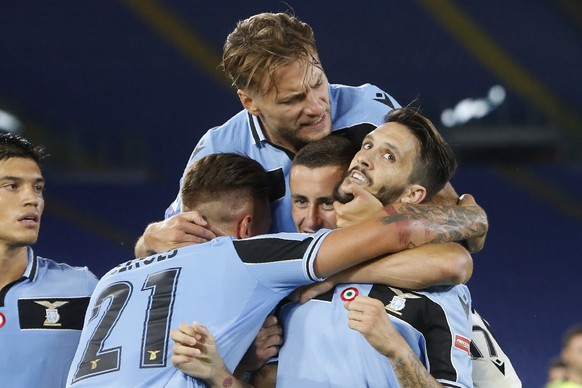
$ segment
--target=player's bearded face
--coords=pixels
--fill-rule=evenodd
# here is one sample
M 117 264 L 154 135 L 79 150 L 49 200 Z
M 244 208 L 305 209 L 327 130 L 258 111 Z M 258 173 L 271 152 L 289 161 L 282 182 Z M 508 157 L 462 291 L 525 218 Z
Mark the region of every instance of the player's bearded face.
M 420 144 L 412 132 L 406 127 L 398 123 L 391 122 L 382 125 L 367 135 L 364 140 L 360 149 L 353 158 L 347 173 L 345 174 L 341 184 L 336 189 L 336 199 L 340 202 L 347 203 L 353 199 L 350 188 L 353 185 L 358 185 L 373 195 L 385 206 L 399 200 L 410 185 L 409 180 L 416 163 L 416 156 L 420 151 Z
M 334 190 L 334 199 L 339 202 L 345 204 L 353 200 L 354 196 L 345 190 L 348 185 L 353 184 L 359 184 L 354 182 L 354 175 L 359 176 L 357 175 L 365 176 L 369 185 L 362 186 L 368 191 L 372 193 L 384 206 L 396 202 L 401 197 L 405 190 L 404 186 L 397 187 L 385 185 L 381 186 L 376 192 L 372 192 L 369 188 L 374 187 L 374 181 L 372 177 L 370 177 L 366 170 L 355 167 L 345 172 L 342 179 L 339 181 Z

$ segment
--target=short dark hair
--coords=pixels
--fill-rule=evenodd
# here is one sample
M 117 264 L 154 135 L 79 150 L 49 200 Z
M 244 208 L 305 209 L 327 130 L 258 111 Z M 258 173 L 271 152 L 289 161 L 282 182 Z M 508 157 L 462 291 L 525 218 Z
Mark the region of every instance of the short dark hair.
M 310 168 L 316 168 L 330 166 L 337 166 L 345 170 L 349 167 L 350 163 L 358 149 L 352 141 L 342 136 L 332 134 L 314 142 L 308 143 L 298 151 L 293 160 L 293 166 L 300 165 Z
M 228 36 L 224 45 L 221 66 L 231 80 L 234 87 L 254 93 L 262 92 L 266 95 L 274 86 L 273 77 L 280 69 L 298 60 L 312 61 L 316 60 L 317 53 L 313 31 L 310 26 L 289 13 L 260 13 L 238 22 L 235 29 Z M 316 65 L 320 66 L 318 61 Z
M 420 143 L 420 152 L 417 158 L 417 163 L 412 172 L 409 181 L 424 186 L 427 191 L 425 201 L 430 200 L 434 194 L 441 190 L 452 177 L 457 167 L 457 162 L 453 151 L 429 119 L 421 114 L 417 108 L 407 107 L 391 110 L 386 117 L 385 123 L 393 122 L 398 123 L 406 127 L 413 133 Z
M 37 146 L 21 136 L 9 133 L 0 133 L 0 160 L 4 160 L 15 157 L 25 158 L 33 160 L 40 166 L 44 160 L 48 155 L 43 146 Z
M 198 204 L 202 204 L 240 190 L 247 190 L 255 200 L 269 199 L 270 191 L 270 182 L 264 168 L 256 161 L 245 156 L 232 153 L 219 153 L 206 156 L 194 162 L 188 169 L 184 177 L 181 191 L 182 203 L 193 210 Z

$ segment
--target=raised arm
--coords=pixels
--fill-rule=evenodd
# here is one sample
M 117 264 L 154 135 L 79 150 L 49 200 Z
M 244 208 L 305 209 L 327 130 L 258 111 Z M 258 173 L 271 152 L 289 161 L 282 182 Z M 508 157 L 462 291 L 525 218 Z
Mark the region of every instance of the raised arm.
M 185 245 L 202 243 L 210 240 L 217 236 L 212 231 L 206 228 L 207 224 L 206 220 L 196 211 L 190 211 L 177 214 L 165 220 L 149 224 L 146 228 L 143 235 L 139 238 L 135 246 L 134 252 L 136 257 L 142 257 L 171 250 Z
M 469 238 L 482 236 L 486 233 L 488 224 L 485 212 L 472 201 L 459 206 L 416 205 L 401 203 L 387 206 L 379 212 L 372 219 L 361 222 L 355 225 L 333 231 L 324 241 L 314 264 L 317 276 L 326 277 L 375 257 L 416 247 L 429 243 L 444 243 L 454 241 L 462 241 Z
M 370 218 L 382 209 L 382 204 L 376 197 L 358 185 L 350 185 L 346 187 L 355 198 L 346 205 L 335 201 L 334 206 L 336 213 L 338 227 L 346 227 Z M 443 189 L 433 196 L 430 201 L 421 203 L 425 205 L 443 206 L 443 212 L 435 215 L 443 222 L 447 221 L 446 217 L 449 211 L 458 206 L 460 207 L 455 210 L 455 217 L 463 217 L 466 206 L 471 205 L 478 206 L 472 195 L 466 194 L 459 196 L 451 184 L 447 183 Z M 472 253 L 480 251 L 484 246 L 487 229 L 486 227 L 485 233 L 476 237 L 471 237 L 461 243 Z M 471 217 L 471 214 L 466 214 L 465 217 Z M 455 219 L 451 219 L 450 222 L 455 222 Z

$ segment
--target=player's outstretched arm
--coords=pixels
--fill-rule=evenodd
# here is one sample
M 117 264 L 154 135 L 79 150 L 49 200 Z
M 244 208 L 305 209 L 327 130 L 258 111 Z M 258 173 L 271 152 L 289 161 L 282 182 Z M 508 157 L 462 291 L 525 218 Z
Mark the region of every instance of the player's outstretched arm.
M 431 217 L 436 222 L 456 222 L 463 217 L 470 218 L 474 216 L 474 209 L 478 208 L 481 213 L 485 214 L 483 209 L 478 206 L 473 196 L 469 194 L 464 194 L 459 197 L 452 185 L 449 183 L 433 197 L 430 201 L 419 204 L 409 204 L 409 206 L 416 207 L 420 207 L 430 205 L 436 211 L 431 214 L 427 213 L 427 217 Z M 376 197 L 357 184 L 352 184 L 344 187 L 354 198 L 350 202 L 343 204 L 336 201 L 334 205 L 336 213 L 338 227 L 348 227 L 371 217 L 382 208 L 382 205 Z M 487 230 L 481 235 L 467 238 L 463 243 L 470 252 L 477 252 L 483 249 Z
M 142 257 L 167 251 L 187 245 L 201 243 L 208 241 L 216 237 L 215 233 L 207 228 L 208 225 L 205 219 L 196 211 L 190 211 L 177 214 L 165 220 L 149 224 L 146 228 L 144 233 L 137 241 L 134 252 L 136 257 Z
M 396 287 L 416 290 L 438 285 L 455 285 L 465 283 L 470 279 L 473 269 L 473 261 L 467 250 L 458 243 L 447 243 L 443 244 L 428 244 L 415 248 L 374 259 L 341 272 L 317 283 L 300 288 L 295 296 L 299 299 L 300 303 L 304 303 L 330 290 L 339 283 L 372 283 L 389 285 Z
M 429 373 L 401 335 L 394 328 L 381 301 L 360 294 L 353 301 L 344 303 L 348 313 L 348 326 L 361 333 L 370 344 L 381 354 L 387 357 L 391 363 L 399 382 L 402 387 L 443 387 Z
M 182 372 L 199 379 L 204 380 L 209 387 L 226 387 L 237 388 L 248 387 L 250 386 L 238 379 L 227 369 L 222 359 L 217 351 L 215 339 L 206 327 L 194 322 L 192 326 L 182 323 L 179 326 L 178 330 L 172 330 L 169 335 L 175 343 L 173 347 L 173 355 L 171 359 L 172 364 Z
M 485 212 L 478 205 L 468 203 L 463 206 L 446 207 L 427 205 L 414 205 L 403 203 L 388 205 L 373 218 L 349 227 L 339 229 L 332 231 L 323 242 L 314 265 L 315 273 L 321 277 L 326 277 L 368 260 L 384 255 L 420 246 L 429 243 L 445 243 L 453 241 L 462 241 L 474 237 L 482 236 L 486 233 L 488 225 Z

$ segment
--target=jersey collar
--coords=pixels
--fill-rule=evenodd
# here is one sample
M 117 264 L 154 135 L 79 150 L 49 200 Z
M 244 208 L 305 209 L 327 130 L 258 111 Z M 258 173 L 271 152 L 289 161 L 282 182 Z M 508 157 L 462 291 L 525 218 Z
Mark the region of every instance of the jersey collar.
M 24 272 L 23 277 L 25 277 L 33 281 L 35 280 L 37 273 L 37 260 L 31 247 L 27 247 L 28 255 L 28 261 L 27 266 Z
M 254 144 L 258 144 L 258 143 L 267 141 L 266 137 L 263 130 L 261 123 L 258 117 L 247 113 L 247 116 L 249 127 Z

